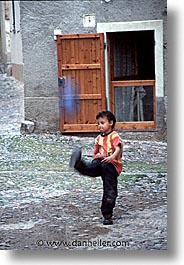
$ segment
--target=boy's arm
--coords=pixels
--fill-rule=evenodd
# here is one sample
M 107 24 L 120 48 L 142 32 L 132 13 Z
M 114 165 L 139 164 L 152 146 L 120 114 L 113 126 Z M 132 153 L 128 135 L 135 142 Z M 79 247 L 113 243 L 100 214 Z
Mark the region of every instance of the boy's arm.
M 99 152 L 99 148 L 98 144 L 95 144 L 94 146 L 93 155 L 93 159 L 98 152 Z

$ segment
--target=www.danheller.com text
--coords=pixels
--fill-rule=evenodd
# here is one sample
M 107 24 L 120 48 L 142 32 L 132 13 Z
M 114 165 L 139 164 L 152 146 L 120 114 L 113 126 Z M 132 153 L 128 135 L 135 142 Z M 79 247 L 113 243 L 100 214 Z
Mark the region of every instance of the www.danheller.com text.
M 81 247 L 110 247 L 114 248 L 121 247 L 129 247 L 129 241 L 114 240 L 114 241 L 98 239 L 93 241 L 91 240 L 75 240 L 71 241 L 57 240 L 43 240 L 41 239 L 36 241 L 36 245 L 39 247 L 46 247 L 55 248 L 64 247 L 68 248 Z

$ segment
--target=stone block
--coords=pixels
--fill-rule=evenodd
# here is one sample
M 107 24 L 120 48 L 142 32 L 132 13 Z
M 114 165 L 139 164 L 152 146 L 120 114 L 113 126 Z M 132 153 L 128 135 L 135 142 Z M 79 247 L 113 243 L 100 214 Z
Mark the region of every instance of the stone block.
M 24 133 L 29 133 L 29 134 L 34 132 L 35 126 L 34 122 L 26 120 L 22 122 L 21 125 L 21 132 Z

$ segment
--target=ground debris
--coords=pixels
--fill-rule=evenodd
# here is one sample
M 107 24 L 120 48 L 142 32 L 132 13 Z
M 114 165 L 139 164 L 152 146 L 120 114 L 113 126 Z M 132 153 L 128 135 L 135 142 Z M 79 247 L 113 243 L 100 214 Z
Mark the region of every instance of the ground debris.
M 90 159 L 89 154 L 93 151 L 94 137 L 64 136 L 60 134 L 31 134 L 29 135 L 0 136 L 0 249 L 89 249 L 126 249 L 167 250 L 167 143 L 159 141 L 146 141 L 123 139 L 124 143 L 123 163 L 124 169 L 120 176 L 118 185 L 119 193 L 114 214 L 114 224 L 108 228 L 103 226 L 100 208 L 102 193 L 102 182 L 100 178 L 83 177 L 69 168 L 68 163 L 73 146 L 82 147 L 85 158 Z

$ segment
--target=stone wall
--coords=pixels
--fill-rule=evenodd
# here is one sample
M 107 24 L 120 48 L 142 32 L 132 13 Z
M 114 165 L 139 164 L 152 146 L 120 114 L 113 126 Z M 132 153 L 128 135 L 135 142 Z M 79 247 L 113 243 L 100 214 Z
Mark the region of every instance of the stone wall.
M 53 34 L 55 29 L 60 29 L 63 34 L 84 33 L 91 33 L 96 32 L 96 26 L 91 28 L 83 27 L 83 15 L 87 14 L 91 14 L 95 15 L 96 23 L 109 22 L 121 22 L 151 20 L 163 20 L 164 24 L 164 43 L 167 44 L 166 35 L 166 1 L 156 0 L 113 0 L 107 4 L 104 0 L 96 0 L 92 1 L 20 1 L 20 8 L 23 52 L 24 70 L 25 96 L 25 111 L 26 119 L 35 121 L 37 130 L 45 130 L 54 131 L 59 129 L 58 87 L 57 78 L 57 49 Z M 166 68 L 166 49 L 164 49 L 164 69 L 165 79 L 167 79 Z M 162 127 L 163 115 L 162 110 L 160 111 L 158 120 L 162 122 L 157 127 Z M 160 107 L 161 100 L 159 98 L 159 110 L 162 109 L 162 103 Z

